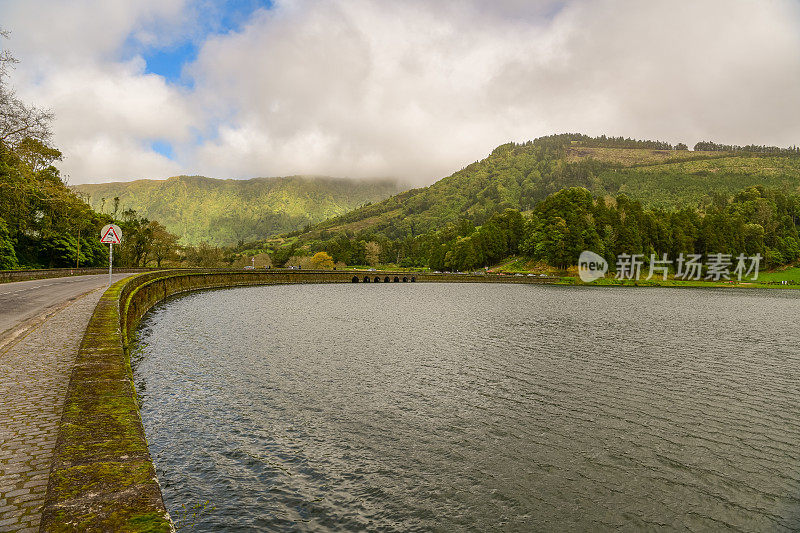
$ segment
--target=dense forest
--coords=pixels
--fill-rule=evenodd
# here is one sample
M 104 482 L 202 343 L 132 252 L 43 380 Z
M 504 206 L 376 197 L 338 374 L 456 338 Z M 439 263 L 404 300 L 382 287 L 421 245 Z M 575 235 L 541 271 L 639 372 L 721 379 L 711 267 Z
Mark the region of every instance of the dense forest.
M 576 264 L 580 252 L 587 249 L 600 253 L 613 267 L 617 256 L 623 253 L 676 257 L 680 254 L 724 254 L 753 256 L 759 254 L 765 258 L 765 264 L 772 267 L 800 260 L 800 196 L 758 186 L 743 190 L 731 198 L 719 195 L 702 208 L 687 208 L 671 211 L 644 208 L 641 203 L 622 195 L 614 199 L 595 197 L 585 188 L 568 188 L 555 193 L 539 203 L 532 212 L 524 214 L 512 208 L 494 215 L 479 228 L 465 220 L 449 224 L 437 231 L 396 241 L 373 235 L 357 242 L 362 250 L 372 246 L 379 250 L 379 260 L 387 262 L 397 261 L 404 266 L 427 267 L 436 270 L 467 271 L 491 266 L 511 256 L 520 255 L 553 267 L 565 269 Z M 325 244 L 324 248 L 337 261 L 353 260 L 353 248 L 348 239 L 341 237 Z
M 363 205 L 382 200 L 402 190 L 397 182 L 390 180 L 361 180 L 321 177 L 299 176 L 251 179 L 247 180 L 213 179 L 200 176 L 178 176 L 163 180 L 143 180 L 72 186 L 74 190 L 84 196 L 92 207 L 99 212 L 112 213 L 114 198 L 119 198 L 119 210 L 133 209 L 142 216 L 159 221 L 171 232 L 180 236 L 180 243 L 186 245 L 198 245 L 203 242 L 216 246 L 229 246 L 261 239 L 280 233 L 296 230 L 334 216 L 343 214 Z
M 286 256 L 325 250 L 335 261 L 350 264 L 395 264 L 439 270 L 468 270 L 492 266 L 510 256 L 521 256 L 559 269 L 574 265 L 581 250 L 590 249 L 601 254 L 612 264 L 619 253 L 666 254 L 672 258 L 681 253 L 762 254 L 768 267 L 797 262 L 800 248 L 797 230 L 800 180 L 800 159 L 793 150 L 724 150 L 690 151 L 661 142 L 565 134 L 540 138 L 527 143 L 501 145 L 488 157 L 426 188 L 413 190 L 319 224 L 306 231 L 285 235 L 284 245 L 276 250 L 277 264 Z
M 613 266 L 619 254 L 643 254 L 646 260 L 651 256 L 676 258 L 681 254 L 724 254 L 753 256 L 759 253 L 764 259 L 764 266 L 774 267 L 795 262 L 800 258 L 800 195 L 757 186 L 745 189 L 731 197 L 716 195 L 701 207 L 687 207 L 676 210 L 649 209 L 624 195 L 613 199 L 594 196 L 585 188 L 567 188 L 552 194 L 526 214 L 514 209 L 506 209 L 493 215 L 483 224 L 477 227 L 466 219 L 449 223 L 437 230 L 416 236 L 393 240 L 380 233 L 363 234 L 353 238 L 344 235 L 325 241 L 309 243 L 309 251 L 324 250 L 337 262 L 362 265 L 395 263 L 407 267 L 420 267 L 446 271 L 465 271 L 490 267 L 512 256 L 521 256 L 561 270 L 575 265 L 582 250 L 591 250 L 603 256 Z M 300 251 L 297 243 L 278 249 L 274 255 L 278 264 Z
M 527 212 L 550 195 L 564 188 L 583 187 L 598 196 L 614 198 L 623 194 L 649 208 L 672 210 L 698 206 L 712 194 L 732 196 L 744 188 L 758 185 L 793 192 L 800 184 L 800 158 L 788 152 L 779 154 L 746 152 L 671 150 L 641 147 L 646 145 L 663 147 L 664 143 L 615 138 L 592 138 L 578 134 L 559 134 L 520 144 L 509 143 L 499 146 L 490 155 L 427 187 L 411 190 L 313 226 L 309 230 L 292 234 L 305 242 L 329 240 L 343 234 L 351 236 L 374 233 L 395 240 L 427 234 L 444 226 L 464 219 L 479 227 L 492 216 L 509 208 Z
M 701 141 L 695 144 L 694 151 L 711 151 L 742 152 L 772 154 L 781 154 L 800 155 L 800 147 L 794 146 L 786 148 L 782 148 L 774 146 L 756 145 L 748 145 L 744 146 L 720 144 L 707 141 Z

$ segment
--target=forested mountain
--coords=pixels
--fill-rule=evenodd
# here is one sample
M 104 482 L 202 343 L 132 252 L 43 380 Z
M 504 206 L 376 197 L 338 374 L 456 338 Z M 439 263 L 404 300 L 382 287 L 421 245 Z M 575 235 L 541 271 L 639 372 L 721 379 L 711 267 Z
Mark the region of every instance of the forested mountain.
M 495 214 L 509 208 L 525 211 L 530 210 L 552 193 L 570 187 L 584 187 L 594 195 L 613 197 L 622 194 L 633 200 L 640 200 L 645 207 L 672 209 L 700 205 L 715 194 L 732 195 L 746 187 L 760 185 L 795 192 L 800 184 L 800 158 L 793 148 L 778 152 L 767 147 L 758 147 L 761 151 L 723 151 L 711 143 L 703 144 L 715 148 L 708 151 L 676 149 L 664 142 L 601 137 L 593 138 L 578 134 L 564 134 L 544 137 L 522 144 L 511 143 L 499 146 L 487 157 L 427 187 L 404 192 L 380 202 L 318 224 L 300 236 L 304 240 L 327 239 L 334 234 L 379 234 L 391 239 L 400 239 L 428 233 L 450 222 L 465 220 L 478 227 Z
M 239 242 L 263 239 L 273 234 L 296 230 L 313 223 L 345 213 L 360 206 L 384 199 L 402 189 L 397 182 L 389 180 L 354 180 L 320 177 L 297 176 L 243 180 L 223 180 L 194 176 L 179 176 L 163 180 L 144 180 L 73 186 L 74 190 L 85 196 L 90 205 L 99 212 L 113 214 L 132 209 L 146 218 L 159 221 L 184 244 L 196 244 L 203 242 L 218 246 L 233 245 Z
M 490 266 L 514 254 L 553 267 L 565 268 L 575 263 L 582 249 L 593 249 L 611 261 L 619 253 L 663 254 L 760 253 L 771 268 L 800 260 L 800 154 L 796 148 L 781 149 L 754 145 L 747 147 L 702 143 L 710 149 L 689 151 L 684 144 L 673 147 L 663 142 L 566 134 L 546 137 L 523 144 L 502 144 L 487 157 L 426 188 L 412 190 L 321 223 L 305 231 L 288 234 L 274 256 L 280 259 L 290 254 L 326 251 L 335 261 L 350 264 L 396 263 L 405 266 L 458 270 Z

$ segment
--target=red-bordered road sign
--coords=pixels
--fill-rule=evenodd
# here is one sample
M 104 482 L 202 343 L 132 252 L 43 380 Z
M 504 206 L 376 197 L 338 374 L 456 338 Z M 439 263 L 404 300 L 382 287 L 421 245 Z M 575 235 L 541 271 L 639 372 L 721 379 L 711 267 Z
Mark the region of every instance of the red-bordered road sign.
M 101 237 L 100 242 L 106 244 L 120 244 L 122 237 L 122 232 L 119 226 L 110 224 L 103 227 L 101 231 Z

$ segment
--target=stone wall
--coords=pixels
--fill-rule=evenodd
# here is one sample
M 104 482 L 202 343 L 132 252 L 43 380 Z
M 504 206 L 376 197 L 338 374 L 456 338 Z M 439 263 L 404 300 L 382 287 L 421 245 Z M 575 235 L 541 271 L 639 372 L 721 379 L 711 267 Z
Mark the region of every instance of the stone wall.
M 388 277 L 391 282 L 465 282 L 546 283 L 554 280 L 535 277 L 364 271 L 337 271 L 277 270 L 258 271 L 247 270 L 231 271 L 160 271 L 144 273 L 115 283 L 103 294 L 86 329 L 69 385 L 52 465 L 42 522 L 42 531 L 172 531 L 172 524 L 165 509 L 141 422 L 128 352 L 129 340 L 140 319 L 153 305 L 177 293 L 211 288 L 296 283 L 344 283 L 363 282 L 367 276 L 372 284 L 377 276 L 382 283 Z

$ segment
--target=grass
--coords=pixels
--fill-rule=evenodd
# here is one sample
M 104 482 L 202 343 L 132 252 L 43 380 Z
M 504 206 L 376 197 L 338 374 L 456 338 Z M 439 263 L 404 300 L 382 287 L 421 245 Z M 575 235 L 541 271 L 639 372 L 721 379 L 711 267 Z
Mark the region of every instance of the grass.
M 744 280 L 740 282 L 723 280 L 716 282 L 700 280 L 677 280 L 671 278 L 667 280 L 655 279 L 647 280 L 643 279 L 637 280 L 615 280 L 612 273 L 606 277 L 588 284 L 581 282 L 574 267 L 568 270 L 566 274 L 545 264 L 539 263 L 523 257 L 512 257 L 492 267 L 488 272 L 492 273 L 525 274 L 529 273 L 554 275 L 559 277 L 558 284 L 581 285 L 617 286 L 659 286 L 682 287 L 716 287 L 779 288 L 800 288 L 800 266 L 793 266 L 770 272 L 760 272 L 757 281 L 750 281 Z M 782 281 L 794 282 L 796 284 L 780 285 Z
M 537 262 L 525 257 L 516 256 L 507 259 L 499 264 L 494 266 L 489 269 L 489 273 L 529 273 L 555 275 L 560 271 L 544 263 Z
M 759 275 L 758 281 L 763 282 L 770 282 L 793 281 L 800 283 L 800 266 L 790 266 L 790 267 L 770 272 L 760 272 Z

